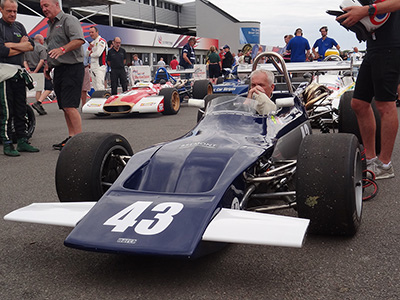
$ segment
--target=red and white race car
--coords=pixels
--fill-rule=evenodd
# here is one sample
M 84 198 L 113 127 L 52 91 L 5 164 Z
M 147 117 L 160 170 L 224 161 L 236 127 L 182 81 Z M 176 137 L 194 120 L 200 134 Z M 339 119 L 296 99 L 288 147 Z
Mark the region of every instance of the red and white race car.
M 98 116 L 116 114 L 141 113 L 161 113 L 165 115 L 170 115 L 177 114 L 180 108 L 181 103 L 184 98 L 190 98 L 203 99 L 207 94 L 211 94 L 213 90 L 212 84 L 207 80 L 195 80 L 197 81 L 181 80 L 171 82 L 169 75 L 165 69 L 165 79 L 161 80 L 154 80 L 158 83 L 144 82 L 136 82 L 129 91 L 116 95 L 111 96 L 109 92 L 105 91 L 96 91 L 92 94 L 92 98 L 83 106 L 82 113 L 94 114 Z

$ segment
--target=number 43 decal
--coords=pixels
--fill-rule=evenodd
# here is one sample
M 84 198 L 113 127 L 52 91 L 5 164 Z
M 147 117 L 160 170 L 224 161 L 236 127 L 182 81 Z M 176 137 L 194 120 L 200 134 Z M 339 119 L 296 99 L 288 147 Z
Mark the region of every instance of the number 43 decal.
M 127 207 L 108 219 L 103 225 L 114 226 L 112 232 L 125 232 L 129 227 L 133 227 L 137 223 L 134 229 L 136 233 L 143 235 L 155 235 L 160 233 L 166 229 L 173 221 L 173 216 L 177 215 L 184 207 L 181 203 L 170 202 L 160 203 L 150 210 L 159 213 L 154 216 L 154 219 L 140 219 L 140 215 L 146 211 L 153 202 L 142 201 L 138 201 Z

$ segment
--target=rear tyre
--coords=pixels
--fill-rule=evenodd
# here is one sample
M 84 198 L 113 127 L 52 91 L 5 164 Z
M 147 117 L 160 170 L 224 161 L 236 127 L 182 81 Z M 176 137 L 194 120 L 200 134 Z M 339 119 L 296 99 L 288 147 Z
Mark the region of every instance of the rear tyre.
M 56 170 L 56 188 L 59 199 L 62 202 L 98 201 L 119 176 L 125 166 L 125 162 L 121 156 L 132 156 L 133 152 L 129 142 L 119 134 L 106 133 L 86 132 L 77 135 L 70 139 L 60 153 L 57 163 Z
M 27 111 L 26 115 L 27 123 L 27 131 L 26 135 L 29 140 L 32 137 L 35 130 L 36 124 L 36 119 L 34 111 L 31 105 L 27 105 Z
M 211 83 L 207 80 L 196 80 L 198 81 L 194 81 L 193 88 L 193 98 L 196 99 L 203 99 L 205 96 L 213 93 L 213 87 Z
M 111 95 L 112 94 L 108 91 L 104 90 L 97 90 L 92 93 L 91 98 L 106 98 L 106 99 L 110 97 Z
M 341 235 L 351 236 L 356 233 L 361 221 L 362 209 L 362 171 L 361 148 L 356 137 L 351 134 L 327 134 L 325 135 L 310 135 L 305 137 L 300 147 L 297 165 L 296 198 L 299 217 L 310 219 L 309 232 L 316 234 Z
M 174 88 L 164 88 L 160 90 L 159 94 L 160 96 L 164 96 L 164 110 L 161 114 L 168 115 L 173 115 L 178 113 L 180 109 L 180 99 L 178 91 Z
M 341 97 L 339 105 L 339 117 L 338 128 L 339 132 L 344 133 L 352 133 L 357 136 L 360 143 L 363 144 L 357 120 L 355 113 L 351 107 L 351 101 L 353 97 L 353 91 L 349 91 L 344 94 Z M 381 123 L 380 116 L 375 104 L 375 102 L 373 99 L 372 106 L 376 122 L 376 130 L 375 141 L 376 153 L 379 154 L 381 146 Z
M 222 84 L 224 82 L 224 78 L 221 76 L 220 75 L 217 79 L 216 83 L 218 84 Z

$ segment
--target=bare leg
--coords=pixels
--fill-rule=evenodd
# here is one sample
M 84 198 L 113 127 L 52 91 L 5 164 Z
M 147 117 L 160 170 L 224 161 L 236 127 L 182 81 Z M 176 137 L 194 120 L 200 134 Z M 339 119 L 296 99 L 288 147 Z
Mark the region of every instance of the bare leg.
M 381 117 L 381 152 L 379 156 L 380 161 L 386 164 L 390 162 L 398 130 L 398 126 L 399 124 L 398 120 L 398 116 L 395 102 L 382 102 L 376 101 L 376 105 Z
M 353 98 L 351 104 L 353 110 L 355 111 L 361 135 L 366 152 L 366 158 L 369 159 L 376 157 L 375 141 L 376 127 L 376 123 L 373 111 L 370 103 L 357 99 Z
M 81 103 L 82 107 L 86 104 L 87 98 L 87 91 L 82 91 L 81 94 Z
M 35 98 L 37 102 L 41 102 L 40 99 L 42 92 L 43 91 L 36 91 Z
M 79 111 L 75 108 L 63 108 L 64 113 L 68 129 L 69 135 L 69 136 L 73 136 L 82 132 L 82 124 L 81 117 Z
M 38 101 L 42 103 L 52 91 L 50 90 L 44 90 L 41 94 L 41 95 Z

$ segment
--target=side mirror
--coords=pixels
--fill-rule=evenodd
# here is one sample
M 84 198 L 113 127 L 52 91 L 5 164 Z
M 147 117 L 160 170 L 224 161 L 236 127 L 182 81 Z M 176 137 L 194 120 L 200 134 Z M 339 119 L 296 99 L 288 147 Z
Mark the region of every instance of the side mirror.
M 275 103 L 278 108 L 283 107 L 290 107 L 294 106 L 294 97 L 287 97 L 285 98 L 280 98 L 276 99 Z
M 188 101 L 188 106 L 191 107 L 196 107 L 202 109 L 206 108 L 205 107 L 205 101 L 202 99 L 196 99 L 190 98 Z

